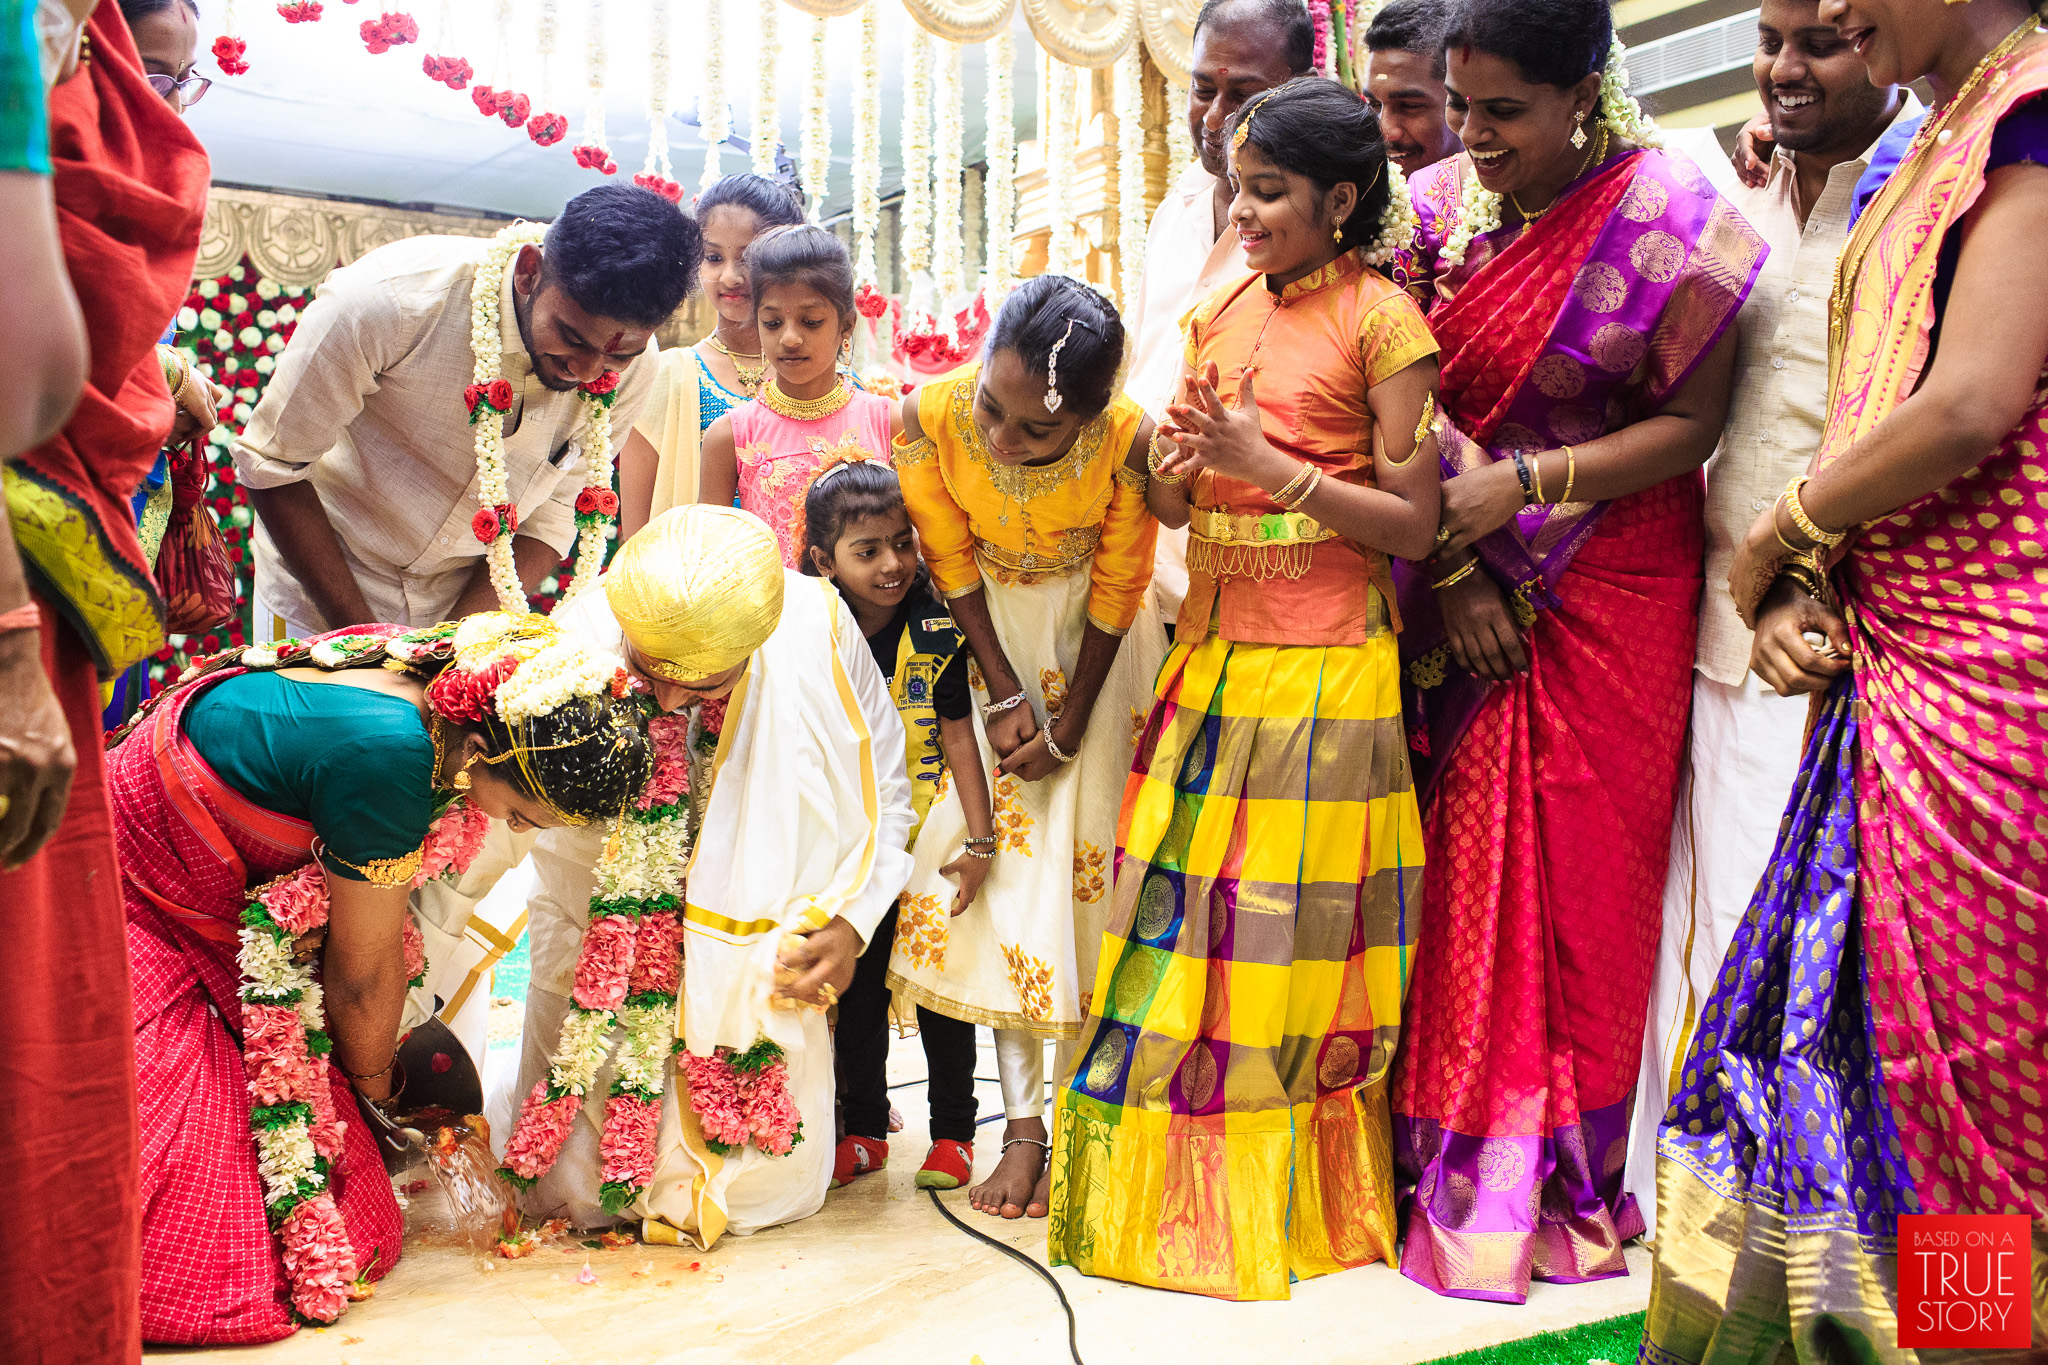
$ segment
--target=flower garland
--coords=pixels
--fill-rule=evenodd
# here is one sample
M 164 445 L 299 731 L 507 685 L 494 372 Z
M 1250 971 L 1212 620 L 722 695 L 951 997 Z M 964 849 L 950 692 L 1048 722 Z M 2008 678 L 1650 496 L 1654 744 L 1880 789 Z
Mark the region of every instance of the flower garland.
M 506 1149 L 501 1175 L 525 1190 L 552 1169 L 607 1058 L 615 1062 L 600 1135 L 600 1200 L 609 1213 L 624 1213 L 651 1180 L 668 1061 L 678 1053 L 711 1149 L 727 1154 L 750 1140 L 769 1152 L 786 1153 L 801 1137 L 801 1125 L 788 1092 L 781 1050 L 765 1040 L 735 1059 L 726 1049 L 707 1059 L 685 1053 L 674 1029 L 681 975 L 680 940 L 685 873 L 692 847 L 690 806 L 692 749 L 688 716 L 657 716 L 650 721 L 656 772 L 631 812 L 609 823 L 575 971 L 571 1007 L 550 1060 L 549 1074 L 527 1095 Z M 707 703 L 700 708 L 698 748 L 714 747 L 725 709 Z M 611 1041 L 614 1028 L 622 1032 L 615 1052 Z
M 1196 157 L 1193 141 L 1187 117 L 1189 90 L 1187 86 L 1168 83 L 1166 97 L 1169 115 L 1166 121 L 1166 132 L 1168 163 L 1168 185 L 1174 183 Z
M 502 415 L 510 411 L 515 393 L 503 376 L 500 301 L 506 267 L 522 246 L 544 239 L 545 226 L 521 221 L 499 230 L 475 270 L 471 300 L 473 381 L 465 391 L 479 474 L 480 509 L 471 521 L 472 535 L 485 546 L 491 580 L 505 611 L 525 611 L 527 596 L 517 574 L 512 547 L 519 516 L 510 495 L 503 451 Z M 595 577 L 601 566 L 607 527 L 617 507 L 614 495 L 608 505 L 596 490 L 611 495 L 612 462 L 610 416 L 620 376 L 608 371 L 579 388 L 586 419 L 571 447 L 585 462 L 584 490 L 592 504 L 586 511 L 584 494 L 579 493 L 575 517 L 579 531 L 574 583 L 564 600 L 569 600 Z
M 986 46 L 984 237 L 986 259 L 983 294 L 988 306 L 998 310 L 1013 285 L 1014 271 L 1012 250 L 1016 212 L 1013 68 L 1015 60 L 1014 36 L 1006 25 Z
M 1045 151 L 1049 221 L 1046 273 L 1075 274 L 1075 229 L 1070 205 L 1073 201 L 1074 145 L 1078 132 L 1074 115 L 1076 103 L 1076 73 L 1074 67 L 1049 56 L 1049 98 L 1042 129 Z
M 762 0 L 755 10 L 759 27 L 759 48 L 750 122 L 751 168 L 754 173 L 772 180 L 776 177 L 779 140 L 776 71 L 781 48 L 778 20 L 779 0 Z
M 1598 120 L 1617 140 L 1636 147 L 1655 148 L 1663 146 L 1662 130 L 1641 109 L 1635 98 L 1628 93 L 1630 78 L 1626 65 L 1626 46 L 1617 36 L 1612 41 L 1602 73 Z M 1500 227 L 1502 196 L 1483 189 L 1475 173 L 1467 178 L 1461 189 L 1458 218 L 1447 238 L 1440 259 L 1443 266 L 1462 266 L 1471 240 Z
M 1404 175 L 1398 163 L 1390 158 L 1386 162 L 1389 194 L 1389 199 L 1380 216 L 1376 235 L 1363 254 L 1364 263 L 1374 266 L 1385 266 L 1413 244 L 1419 223 Z
M 1117 137 L 1117 249 L 1119 266 L 1117 304 L 1126 314 L 1138 305 L 1144 268 L 1147 226 L 1144 209 L 1143 65 L 1140 44 L 1134 43 L 1117 60 L 1115 72 L 1116 94 L 1115 114 Z
M 933 148 L 933 199 L 934 273 L 938 303 L 945 305 L 964 289 L 964 221 L 962 213 L 962 142 L 963 138 L 961 53 L 959 44 L 940 38 L 935 45 L 933 100 L 936 123 Z
M 211 51 L 221 72 L 228 77 L 246 74 L 250 69 L 245 57 L 247 46 L 246 41 L 236 35 L 233 0 L 227 0 L 222 12 L 222 30 L 211 46 Z
M 1307 7 L 1313 30 L 1312 64 L 1316 73 L 1326 78 L 1335 79 L 1336 71 L 1332 57 L 1331 30 L 1331 15 L 1327 0 L 1309 0 Z
M 669 109 L 670 25 L 669 0 L 651 0 L 649 14 L 649 89 L 647 107 L 649 131 L 647 152 L 641 172 L 633 177 L 635 183 L 679 204 L 683 188 L 674 179 L 666 128 Z
M 608 148 L 603 93 L 607 64 L 605 43 L 604 0 L 589 0 L 586 36 L 586 80 L 588 91 L 582 132 L 579 144 L 572 149 L 572 155 L 579 166 L 609 175 L 616 174 L 617 165 Z
M 880 223 L 880 83 L 879 0 L 867 0 L 862 9 L 860 66 L 853 108 L 852 225 L 855 244 L 855 272 L 857 283 L 871 288 L 879 282 L 874 240 Z
M 720 147 L 732 133 L 726 100 L 722 56 L 724 20 L 724 0 L 707 0 L 705 19 L 704 65 L 698 105 L 698 117 L 701 136 L 705 145 L 704 164 L 699 188 L 706 188 L 720 178 Z
M 824 17 L 813 15 L 809 24 L 809 77 L 801 122 L 801 176 L 808 204 L 807 217 L 813 224 L 818 221 L 826 198 L 831 158 L 831 132 L 828 107 L 827 22 Z
M 906 36 L 903 55 L 905 78 L 900 144 L 903 167 L 903 187 L 898 226 L 898 256 L 905 276 L 928 269 L 931 263 L 932 233 L 931 169 L 930 165 L 931 67 L 930 35 L 913 21 Z

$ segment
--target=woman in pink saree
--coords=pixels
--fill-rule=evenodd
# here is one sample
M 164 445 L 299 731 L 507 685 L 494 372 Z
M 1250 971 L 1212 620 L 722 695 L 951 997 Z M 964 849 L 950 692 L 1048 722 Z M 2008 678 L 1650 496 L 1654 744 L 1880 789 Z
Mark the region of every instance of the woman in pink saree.
M 1533 1278 L 1571 1282 L 1626 1274 L 1620 1245 L 1643 1226 L 1620 1178 L 1640 1055 L 1689 690 L 1702 551 L 1700 468 L 1719 435 L 1732 371 L 1733 322 L 1766 248 L 1688 160 L 1649 148 L 1656 135 L 1624 93 L 1605 0 L 1466 0 L 1446 40 L 1451 116 L 1468 152 L 1418 174 L 1413 190 L 1422 221 L 1420 254 L 1435 290 L 1429 321 L 1443 352 L 1445 514 L 1436 559 L 1403 577 L 1401 603 L 1410 728 L 1428 861 L 1408 1034 L 1394 1086 L 1396 1162 L 1413 1186 L 1401 1270 L 1441 1294 L 1521 1303 Z
M 1807 749 L 1775 852 L 1704 1009 L 1658 1142 L 1659 1243 L 1642 1360 L 1661 1365 L 1723 1365 L 1760 1360 L 2039 1361 L 2048 1340 L 2048 1101 L 2043 1090 L 2048 844 L 2048 537 L 2048 279 L 2038 267 L 2048 208 L 2048 43 L 2024 0 L 1824 0 L 1820 13 L 1864 54 L 1873 82 L 1929 81 L 1936 106 L 1854 228 L 1838 263 L 1831 304 L 1829 413 L 1811 478 L 1796 480 L 1738 546 L 1730 589 L 1757 626 L 1751 666 L 1782 694 L 1817 694 Z M 2004 1333 L 1929 1344 L 1900 1304 L 1902 1214 L 2024 1215 L 2032 1232 L 2013 1268 L 2025 1302 Z

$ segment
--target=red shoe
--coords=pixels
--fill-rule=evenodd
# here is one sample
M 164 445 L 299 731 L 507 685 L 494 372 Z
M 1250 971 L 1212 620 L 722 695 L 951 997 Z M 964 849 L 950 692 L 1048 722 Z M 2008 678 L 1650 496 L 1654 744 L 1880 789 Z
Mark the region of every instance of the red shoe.
M 834 1188 L 842 1187 L 860 1176 L 884 1168 L 888 1153 L 888 1142 L 865 1137 L 849 1135 L 841 1140 L 836 1148 L 832 1184 Z
M 948 1139 L 939 1139 L 934 1142 L 923 1165 L 914 1178 L 914 1185 L 921 1189 L 953 1190 L 966 1183 L 971 1176 L 973 1155 L 971 1144 Z

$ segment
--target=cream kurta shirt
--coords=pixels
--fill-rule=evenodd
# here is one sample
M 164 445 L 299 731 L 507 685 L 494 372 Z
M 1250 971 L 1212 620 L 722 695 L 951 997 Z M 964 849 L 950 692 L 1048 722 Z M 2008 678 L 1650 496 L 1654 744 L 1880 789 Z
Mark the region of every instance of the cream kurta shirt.
M 244 486 L 267 489 L 311 479 L 375 620 L 417 627 L 444 619 L 469 581 L 485 550 L 469 530 L 479 504 L 474 445 L 463 394 L 475 374 L 470 338 L 471 281 L 491 239 L 424 235 L 383 246 L 329 276 L 310 303 L 232 455 Z M 505 422 L 504 456 L 520 530 L 566 554 L 576 537 L 572 504 L 583 483 L 583 462 L 569 448 L 585 414 L 577 393 L 550 391 L 539 382 L 519 336 L 508 269 L 499 308 L 503 374 L 517 393 Z M 273 611 L 293 622 L 324 624 L 310 596 L 288 571 L 260 517 L 254 535 L 256 592 Z M 645 401 L 657 360 L 652 343 L 625 371 L 610 419 L 614 448 L 623 443 Z
M 1794 152 L 1777 151 L 1765 186 L 1724 191 L 1771 248 L 1756 283 L 1740 311 L 1737 367 L 1722 439 L 1707 467 L 1705 591 L 1701 609 L 1696 670 L 1727 686 L 1740 686 L 1748 669 L 1752 637 L 1734 608 L 1727 581 L 1736 546 L 1791 479 L 1807 470 L 1817 448 L 1826 414 L 1828 371 L 1827 308 L 1837 257 L 1846 240 L 1854 189 L 1870 155 L 1835 165 L 1802 230 L 1794 207 Z M 1921 104 L 1908 92 L 1897 118 L 1918 114 Z

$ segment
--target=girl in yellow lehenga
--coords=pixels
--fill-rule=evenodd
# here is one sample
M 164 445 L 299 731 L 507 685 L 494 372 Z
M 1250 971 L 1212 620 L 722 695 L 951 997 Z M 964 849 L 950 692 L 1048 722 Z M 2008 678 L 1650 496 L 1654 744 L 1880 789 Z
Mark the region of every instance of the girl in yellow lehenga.
M 1166 648 L 1163 624 L 1146 605 L 1157 525 L 1146 505 L 1145 453 L 1152 426 L 1136 403 L 1114 392 L 1125 336 L 1114 308 L 1091 288 L 1062 276 L 1027 281 L 1003 304 L 982 361 L 925 386 L 905 402 L 894 463 L 932 575 L 979 667 L 969 674 L 995 806 L 995 859 L 976 905 L 955 919 L 946 913 L 954 892 L 940 873 L 968 831 L 957 799 L 935 804 L 918 839 L 916 867 L 902 901 L 888 982 L 903 996 L 939 1013 L 994 1027 L 1007 1117 L 1003 1161 L 989 1180 L 969 1193 L 975 1208 L 1010 1218 L 1045 1215 L 1044 1039 L 1072 1040 L 1086 1012 L 1104 922 L 1118 802 L 1155 672 Z
M 1232 217 L 1254 272 L 1208 298 L 1188 319 L 1186 401 L 1171 408 L 1177 452 L 1156 456 L 1149 503 L 1166 525 L 1190 525 L 1190 588 L 1123 801 L 1114 910 L 1078 1064 L 1056 1100 L 1051 1257 L 1091 1274 L 1229 1298 L 1286 1298 L 1291 1280 L 1395 1256 L 1387 1077 L 1399 1032 L 1423 856 L 1403 734 L 1387 555 L 1427 555 L 1439 512 L 1433 413 L 1437 348 L 1411 299 L 1374 268 L 1410 237 L 1409 203 L 1373 116 L 1353 93 L 1328 80 L 1298 79 L 1248 103 L 1231 137 Z

